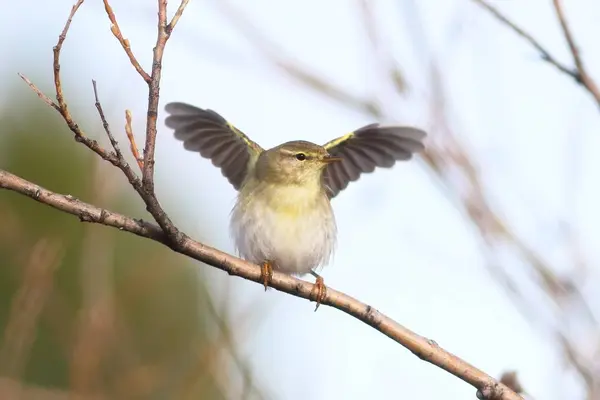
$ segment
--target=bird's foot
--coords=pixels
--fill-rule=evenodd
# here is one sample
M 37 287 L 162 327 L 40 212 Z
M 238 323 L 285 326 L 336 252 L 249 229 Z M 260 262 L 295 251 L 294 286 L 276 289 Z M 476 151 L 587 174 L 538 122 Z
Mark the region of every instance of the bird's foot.
M 310 299 L 316 302 L 315 312 L 317 310 L 321 303 L 325 299 L 326 295 L 327 288 L 324 284 L 324 279 L 319 275 L 313 271 L 310 272 L 316 279 L 310 294 Z
M 261 280 L 264 286 L 265 290 L 266 291 L 268 287 L 271 282 L 273 274 L 273 269 L 271 263 L 268 261 L 266 261 L 261 264 Z

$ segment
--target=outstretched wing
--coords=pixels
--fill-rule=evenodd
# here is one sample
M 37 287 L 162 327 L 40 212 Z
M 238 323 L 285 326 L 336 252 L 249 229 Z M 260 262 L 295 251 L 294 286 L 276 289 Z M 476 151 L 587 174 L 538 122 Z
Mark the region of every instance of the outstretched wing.
M 421 151 L 425 148 L 422 142 L 426 135 L 424 131 L 409 127 L 385 126 L 375 123 L 363 127 L 355 131 L 326 143 L 324 146 L 332 156 L 342 157 L 342 161 L 329 164 L 324 171 L 324 183 L 328 189 L 330 198 L 334 197 L 341 191 L 347 187 L 349 183 L 358 179 L 362 173 L 372 173 L 376 167 L 390 168 L 398 161 L 411 159 L 413 153 Z
M 259 155 L 263 150 L 259 145 L 251 140 L 242 132 L 236 128 L 220 115 L 211 109 L 203 109 L 184 103 L 174 102 L 166 105 L 165 110 L 170 114 L 165 120 L 166 127 L 174 129 L 174 138 L 182 141 L 186 150 L 199 152 L 201 156 L 211 160 L 213 164 L 221 169 L 222 173 L 235 188 L 239 190 L 247 174 L 248 169 L 254 164 Z

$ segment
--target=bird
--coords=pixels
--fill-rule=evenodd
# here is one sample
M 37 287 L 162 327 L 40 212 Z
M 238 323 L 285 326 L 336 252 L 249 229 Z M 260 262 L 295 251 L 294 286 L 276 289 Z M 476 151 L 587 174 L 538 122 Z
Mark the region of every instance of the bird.
M 415 153 L 423 151 L 426 132 L 414 127 L 371 123 L 321 145 L 302 140 L 289 141 L 266 150 L 218 113 L 210 109 L 204 109 L 182 102 L 172 102 L 165 105 L 165 125 L 172 130 L 175 138 L 183 143 L 184 149 L 199 153 L 201 157 L 211 160 L 237 192 L 237 198 L 230 215 L 230 233 L 234 241 L 237 254 L 246 260 L 261 266 L 261 280 L 266 291 L 271 282 L 274 270 L 296 276 L 311 274 L 316 278 L 309 298 L 316 302 L 317 309 L 326 296 L 326 288 L 323 278 L 316 272 L 330 262 L 336 247 L 337 227 L 331 201 L 352 182 L 358 180 L 362 174 L 372 173 L 376 168 L 392 168 L 397 161 L 409 161 Z

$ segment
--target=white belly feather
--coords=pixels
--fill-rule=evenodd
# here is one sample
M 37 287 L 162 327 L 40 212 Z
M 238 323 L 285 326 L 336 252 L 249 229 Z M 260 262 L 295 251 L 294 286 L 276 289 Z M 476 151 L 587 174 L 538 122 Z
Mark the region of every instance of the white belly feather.
M 259 186 L 252 190 L 243 202 L 238 201 L 232 211 L 230 228 L 238 253 L 247 260 L 259 264 L 265 261 L 270 261 L 274 269 L 291 274 L 305 274 L 328 263 L 334 251 L 337 230 L 334 216 L 329 202 L 321 197 L 325 193 L 320 193 L 316 197 L 314 191 L 309 191 L 301 187 L 293 186 L 285 188 L 278 188 L 276 196 L 264 196 L 268 188 Z M 257 192 L 262 192 L 263 196 L 256 196 Z

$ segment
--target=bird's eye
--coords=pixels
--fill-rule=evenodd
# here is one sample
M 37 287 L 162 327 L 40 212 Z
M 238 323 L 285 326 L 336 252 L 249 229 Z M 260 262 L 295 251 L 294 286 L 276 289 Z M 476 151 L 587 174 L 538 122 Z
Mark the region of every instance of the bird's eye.
M 306 159 L 306 155 L 303 153 L 297 153 L 295 156 L 297 160 L 302 161 L 304 161 Z

